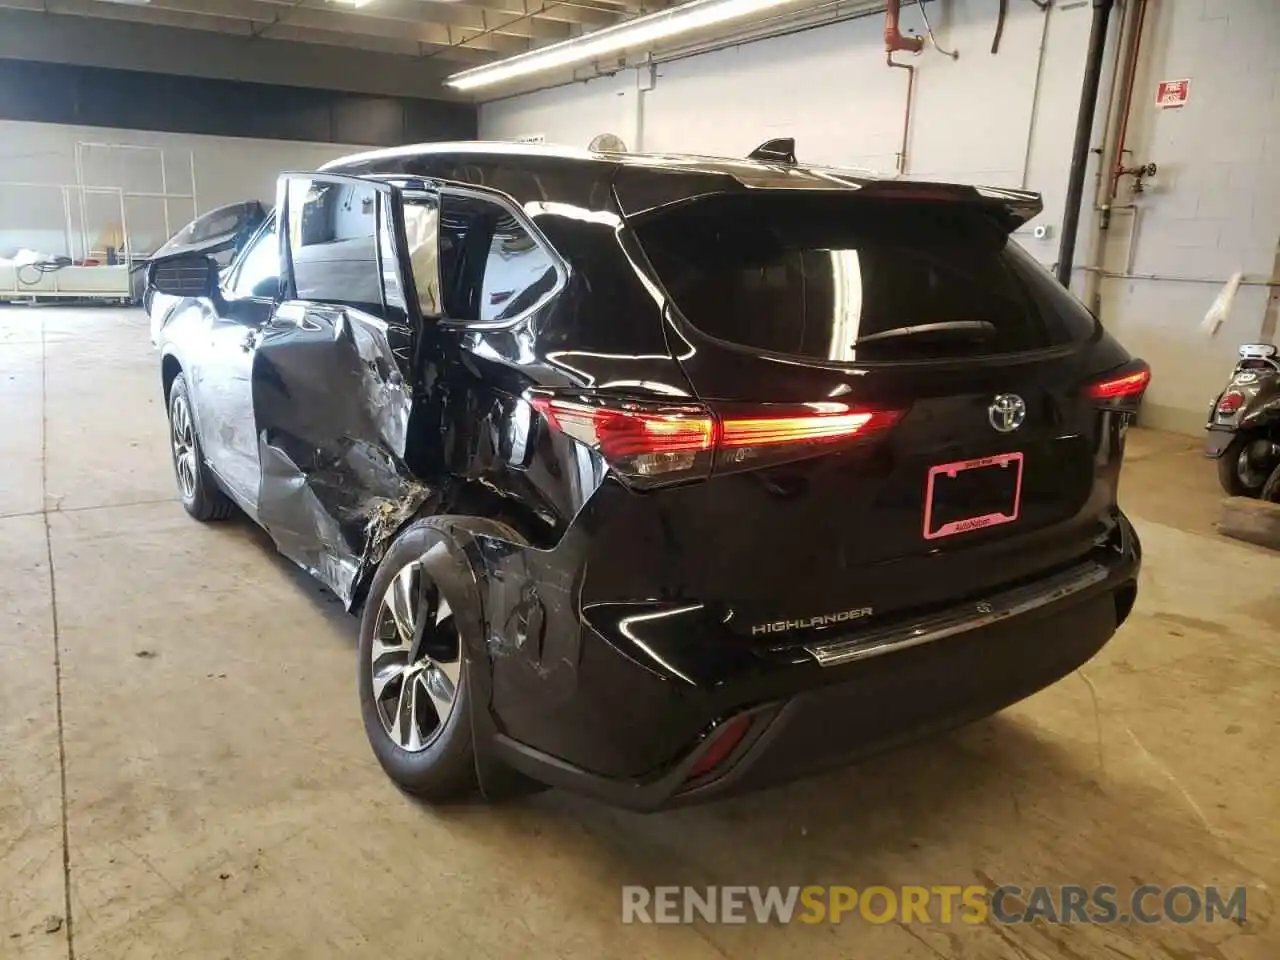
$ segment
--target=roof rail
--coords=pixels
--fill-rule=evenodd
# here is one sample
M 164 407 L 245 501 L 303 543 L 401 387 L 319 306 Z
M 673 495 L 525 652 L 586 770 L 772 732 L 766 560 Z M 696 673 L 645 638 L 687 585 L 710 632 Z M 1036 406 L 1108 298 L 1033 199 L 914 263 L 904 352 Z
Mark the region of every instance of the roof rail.
M 748 154 L 748 159 L 757 161 L 783 163 L 791 165 L 797 164 L 794 138 L 779 138 L 766 141 Z

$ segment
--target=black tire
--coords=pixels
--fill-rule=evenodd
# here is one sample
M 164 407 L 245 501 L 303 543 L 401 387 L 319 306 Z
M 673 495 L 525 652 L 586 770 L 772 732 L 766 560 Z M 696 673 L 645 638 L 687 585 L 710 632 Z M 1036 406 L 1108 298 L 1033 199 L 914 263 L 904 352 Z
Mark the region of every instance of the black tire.
M 1238 496 L 1256 498 L 1260 495 L 1268 479 L 1268 472 L 1259 472 L 1256 478 L 1256 482 L 1248 481 L 1241 476 L 1240 461 L 1249 446 L 1261 439 L 1254 434 L 1247 433 L 1235 436 L 1217 461 L 1218 478 L 1221 488 L 1230 496 Z
M 1270 475 L 1260 494 L 1260 499 L 1273 503 L 1280 503 L 1280 465 L 1277 465 Z
M 438 725 L 419 738 L 417 749 L 407 749 L 388 728 L 389 714 L 401 712 L 403 701 L 393 681 L 385 683 L 380 700 L 374 690 L 374 644 L 377 637 L 399 642 L 392 612 L 386 605 L 395 579 L 445 541 L 445 533 L 429 519 L 412 523 L 394 541 L 372 579 L 362 614 L 358 648 L 358 683 L 362 716 L 369 742 L 380 765 L 401 790 L 422 800 L 439 804 L 473 797 L 477 789 L 476 761 L 470 711 L 471 669 L 459 617 L 427 617 L 438 627 L 452 619 L 454 627 L 439 631 L 438 645 L 427 659 L 450 666 L 456 645 L 457 669 L 450 711 L 443 722 L 439 722 L 440 708 L 433 696 L 428 699 Z M 410 578 L 414 586 L 414 624 L 424 610 L 438 612 L 446 602 L 452 610 L 461 610 L 469 598 L 456 595 L 456 587 L 438 583 L 423 566 Z M 379 678 L 396 671 L 399 654 L 389 650 L 380 661 Z M 394 660 L 389 670 L 381 666 L 384 659 Z M 400 691 L 410 681 L 400 676 Z M 389 629 L 385 620 L 390 615 L 393 621 Z
M 194 519 L 204 522 L 224 520 L 230 517 L 235 509 L 234 504 L 220 488 L 206 465 L 184 375 L 178 374 L 171 385 L 168 401 L 171 452 L 178 489 L 183 506 Z

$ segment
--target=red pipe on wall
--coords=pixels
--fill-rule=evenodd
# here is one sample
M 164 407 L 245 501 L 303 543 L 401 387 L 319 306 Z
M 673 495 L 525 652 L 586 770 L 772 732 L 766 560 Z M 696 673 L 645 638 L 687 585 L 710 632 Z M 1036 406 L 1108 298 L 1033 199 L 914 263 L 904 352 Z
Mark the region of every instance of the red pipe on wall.
M 889 54 L 898 51 L 908 51 L 914 53 L 920 53 L 925 43 L 923 37 L 906 37 L 902 35 L 899 24 L 900 16 L 900 0 L 888 0 L 886 7 L 886 16 L 884 34 L 886 50 Z
M 901 147 L 897 159 L 897 172 L 901 175 L 906 173 L 915 73 L 915 66 L 894 62 L 893 52 L 904 51 L 919 54 L 924 44 L 923 37 L 904 37 L 900 30 L 900 0 L 887 0 L 884 35 L 886 52 L 886 60 L 889 67 L 908 70 L 908 81 Z
M 1125 163 L 1125 143 L 1132 102 L 1143 29 L 1148 0 L 1138 0 L 1137 17 L 1133 42 L 1125 68 L 1125 74 L 1122 98 L 1121 114 L 1115 146 L 1115 164 L 1111 172 L 1110 195 L 1112 199 L 1116 198 L 1120 178 L 1123 172 Z

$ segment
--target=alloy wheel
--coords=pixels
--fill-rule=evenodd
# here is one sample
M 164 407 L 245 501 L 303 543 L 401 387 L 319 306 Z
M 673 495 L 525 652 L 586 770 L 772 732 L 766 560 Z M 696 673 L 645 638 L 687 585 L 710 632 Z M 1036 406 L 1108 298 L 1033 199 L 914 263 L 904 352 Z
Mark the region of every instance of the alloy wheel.
M 171 431 L 173 454 L 178 482 L 184 499 L 189 500 L 194 497 L 196 486 L 196 472 L 197 468 L 193 424 L 188 404 L 184 396 L 174 396 L 171 412 Z
M 397 573 L 382 596 L 371 647 L 373 700 L 384 730 L 396 745 L 410 753 L 426 749 L 444 729 L 455 707 L 461 679 L 461 644 L 451 606 L 419 561 L 412 561 Z

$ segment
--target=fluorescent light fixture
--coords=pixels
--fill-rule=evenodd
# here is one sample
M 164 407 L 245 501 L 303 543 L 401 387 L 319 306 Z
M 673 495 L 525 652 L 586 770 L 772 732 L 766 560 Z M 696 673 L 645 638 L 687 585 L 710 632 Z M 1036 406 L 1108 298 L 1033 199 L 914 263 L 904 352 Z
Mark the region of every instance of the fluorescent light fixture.
M 794 3 L 800 0 L 695 0 L 597 31 L 458 73 L 447 78 L 446 84 L 462 91 L 498 83 L 511 79 L 578 63 L 628 49 L 645 46 L 663 39 Z

